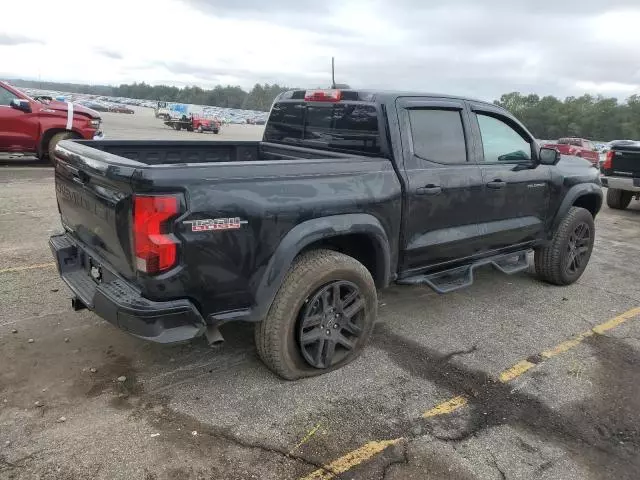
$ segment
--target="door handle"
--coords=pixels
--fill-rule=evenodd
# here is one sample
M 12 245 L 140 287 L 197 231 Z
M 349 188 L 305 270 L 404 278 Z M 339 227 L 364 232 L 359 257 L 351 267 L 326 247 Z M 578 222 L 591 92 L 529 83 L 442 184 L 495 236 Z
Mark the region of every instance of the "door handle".
M 432 184 L 428 184 L 423 187 L 420 187 L 416 189 L 416 194 L 421 195 L 437 195 L 441 193 L 442 192 L 442 188 L 440 186 Z
M 507 183 L 499 179 L 494 180 L 487 183 L 487 187 L 493 189 L 500 189 L 506 187 Z

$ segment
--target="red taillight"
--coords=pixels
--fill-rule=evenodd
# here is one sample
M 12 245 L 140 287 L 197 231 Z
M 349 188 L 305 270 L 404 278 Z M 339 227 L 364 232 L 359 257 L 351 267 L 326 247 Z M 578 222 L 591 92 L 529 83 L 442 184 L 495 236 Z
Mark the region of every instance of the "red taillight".
M 612 164 L 613 158 L 615 154 L 614 151 L 610 150 L 606 153 L 605 160 L 603 163 L 603 169 L 608 170 L 612 168 Z
M 171 268 L 175 265 L 177 257 L 177 245 L 173 236 L 165 233 L 166 221 L 179 213 L 180 202 L 178 197 L 173 195 L 151 196 L 142 196 L 136 195 L 134 199 L 133 214 L 133 232 L 136 266 L 138 270 L 150 274 L 156 274 Z
M 341 100 L 341 90 L 330 89 L 332 90 L 309 90 L 305 91 L 304 101 L 329 102 L 337 102 Z

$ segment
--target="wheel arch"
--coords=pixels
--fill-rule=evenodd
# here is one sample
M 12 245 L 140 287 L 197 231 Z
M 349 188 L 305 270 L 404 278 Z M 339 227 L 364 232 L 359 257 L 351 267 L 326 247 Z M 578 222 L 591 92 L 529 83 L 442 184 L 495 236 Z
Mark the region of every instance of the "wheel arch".
M 550 237 L 557 230 L 562 220 L 572 206 L 584 208 L 590 212 L 594 218 L 597 214 L 602 206 L 603 196 L 600 186 L 594 183 L 577 184 L 569 189 L 555 215 L 550 233 Z
M 49 128 L 43 132 L 40 142 L 38 151 L 40 156 L 46 156 L 48 153 L 48 145 L 53 136 L 59 133 L 69 132 L 73 134 L 77 138 L 82 138 L 82 135 L 77 131 L 73 130 L 69 130 L 65 128 Z
M 251 280 L 257 287 L 255 291 L 255 306 L 252 310 L 249 320 L 258 321 L 265 317 L 291 265 L 297 256 L 304 252 L 316 249 L 332 249 L 354 257 L 368 269 L 372 276 L 377 288 L 381 288 L 389 284 L 391 276 L 391 254 L 387 234 L 377 218 L 369 214 L 345 214 L 309 220 L 297 225 L 283 238 L 259 279 Z

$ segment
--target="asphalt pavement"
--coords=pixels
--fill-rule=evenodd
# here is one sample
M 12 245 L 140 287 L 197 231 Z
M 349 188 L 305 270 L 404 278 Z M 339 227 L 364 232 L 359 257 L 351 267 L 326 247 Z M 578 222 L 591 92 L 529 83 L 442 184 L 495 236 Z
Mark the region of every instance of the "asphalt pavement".
M 635 200 L 626 212 L 604 208 L 596 220 L 597 242 L 589 266 L 577 284 L 562 288 L 539 283 L 532 271 L 508 277 L 490 269 L 479 270 L 473 287 L 441 297 L 426 287 L 391 287 L 380 294 L 379 321 L 371 344 L 357 361 L 331 374 L 291 383 L 278 379 L 261 364 L 255 352 L 251 324 L 224 325 L 225 345 L 214 350 L 201 340 L 174 346 L 160 346 L 133 338 L 87 311 L 72 312 L 69 291 L 57 275 L 47 243 L 49 235 L 60 230 L 51 168 L 41 163 L 7 160 L 0 164 L 0 478 L 93 479 L 428 479 L 637 479 L 640 468 L 640 203 Z M 107 138 L 202 138 L 202 134 L 171 131 L 146 111 L 131 115 L 105 114 Z M 217 139 L 259 139 L 261 127 L 229 126 Z

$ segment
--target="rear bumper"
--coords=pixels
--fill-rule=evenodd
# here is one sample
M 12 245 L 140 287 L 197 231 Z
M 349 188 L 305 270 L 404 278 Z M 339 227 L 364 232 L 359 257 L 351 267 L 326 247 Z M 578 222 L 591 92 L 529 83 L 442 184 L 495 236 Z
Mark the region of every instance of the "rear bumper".
M 49 244 L 58 267 L 59 274 L 75 295 L 87 308 L 121 329 L 140 338 L 160 343 L 172 343 L 188 340 L 202 335 L 205 330 L 205 322 L 195 306 L 187 299 L 158 302 L 146 299 L 130 284 L 116 275 L 67 234 L 51 236 Z M 100 277 L 99 282 L 92 277 L 92 270 Z
M 603 186 L 608 188 L 612 188 L 639 193 L 640 193 L 640 179 L 621 177 L 601 176 L 600 178 Z

